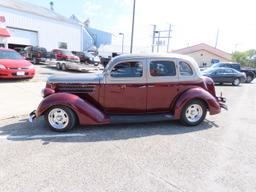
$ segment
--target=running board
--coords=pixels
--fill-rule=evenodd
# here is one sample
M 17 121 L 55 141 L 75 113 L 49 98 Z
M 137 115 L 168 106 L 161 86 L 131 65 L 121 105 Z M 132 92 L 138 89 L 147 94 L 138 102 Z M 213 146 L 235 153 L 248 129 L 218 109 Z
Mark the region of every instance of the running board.
M 161 114 L 154 114 L 136 115 L 114 115 L 110 116 L 110 122 L 114 124 L 123 123 L 135 123 L 150 122 L 167 121 L 174 120 L 174 116 L 173 116 L 168 113 L 163 113 Z

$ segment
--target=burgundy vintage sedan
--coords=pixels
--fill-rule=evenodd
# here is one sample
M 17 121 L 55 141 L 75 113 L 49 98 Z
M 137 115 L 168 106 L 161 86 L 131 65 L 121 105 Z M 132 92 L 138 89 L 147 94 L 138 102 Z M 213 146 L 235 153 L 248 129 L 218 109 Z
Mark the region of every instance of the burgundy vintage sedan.
M 36 110 L 30 114 L 30 122 L 36 117 L 44 116 L 50 128 L 56 131 L 65 131 L 74 127 L 78 123 L 84 125 L 138 122 L 163 121 L 179 119 L 182 123 L 188 126 L 195 126 L 202 122 L 205 118 L 207 111 L 212 115 L 220 113 L 221 109 L 226 107 L 224 98 L 216 96 L 214 84 L 211 78 L 201 76 L 197 63 L 191 57 L 175 54 L 169 54 L 165 55 L 124 55 L 116 57 L 109 62 L 102 74 L 86 74 L 67 76 L 53 76 L 49 77 L 45 88 L 42 92 L 44 98 Z

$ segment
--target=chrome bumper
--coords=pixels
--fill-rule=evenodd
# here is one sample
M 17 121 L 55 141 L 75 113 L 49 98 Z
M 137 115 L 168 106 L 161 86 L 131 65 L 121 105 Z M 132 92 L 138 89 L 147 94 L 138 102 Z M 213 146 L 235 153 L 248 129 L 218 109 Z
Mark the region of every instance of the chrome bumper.
M 33 111 L 29 114 L 29 115 L 28 119 L 31 124 L 33 121 L 36 117 L 36 110 L 35 110 Z
M 228 108 L 226 104 L 225 105 L 226 101 L 226 98 L 225 98 L 221 96 L 216 98 L 218 99 L 217 100 L 221 108 L 226 109 L 224 110 L 228 110 Z

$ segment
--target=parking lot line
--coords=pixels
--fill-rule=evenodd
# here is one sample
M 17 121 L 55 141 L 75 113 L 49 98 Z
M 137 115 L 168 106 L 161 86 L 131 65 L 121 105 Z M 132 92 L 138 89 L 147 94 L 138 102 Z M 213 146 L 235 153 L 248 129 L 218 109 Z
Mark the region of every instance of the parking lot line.
M 55 138 L 72 137 L 84 137 L 88 135 L 86 134 L 75 133 L 72 133 L 68 134 L 57 134 L 51 135 L 53 134 L 47 135 L 20 135 L 10 136 L 8 135 L 4 136 L 0 136 L 0 139 L 14 139 L 12 140 L 18 139 L 16 140 L 21 139 L 21 140 L 24 139 L 40 139 L 51 138 Z

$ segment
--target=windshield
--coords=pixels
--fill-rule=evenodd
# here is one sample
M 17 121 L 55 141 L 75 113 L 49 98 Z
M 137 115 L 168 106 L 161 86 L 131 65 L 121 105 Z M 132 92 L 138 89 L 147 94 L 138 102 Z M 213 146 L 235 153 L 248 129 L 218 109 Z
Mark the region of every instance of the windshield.
M 207 69 L 203 71 L 202 70 L 202 74 L 211 74 L 217 70 L 215 69 L 214 69 L 211 68 Z
M 89 57 L 94 57 L 91 53 L 87 52 L 85 52 L 85 55 Z
M 75 54 L 71 54 L 73 53 L 69 51 L 63 51 L 61 52 L 65 55 L 68 55 L 73 56 Z
M 215 68 L 220 67 L 221 64 L 219 63 L 215 63 L 217 64 L 213 64 L 211 67 L 211 68 Z
M 0 50 L 0 59 L 10 59 L 19 60 L 23 59 L 23 58 L 18 52 L 14 51 Z

